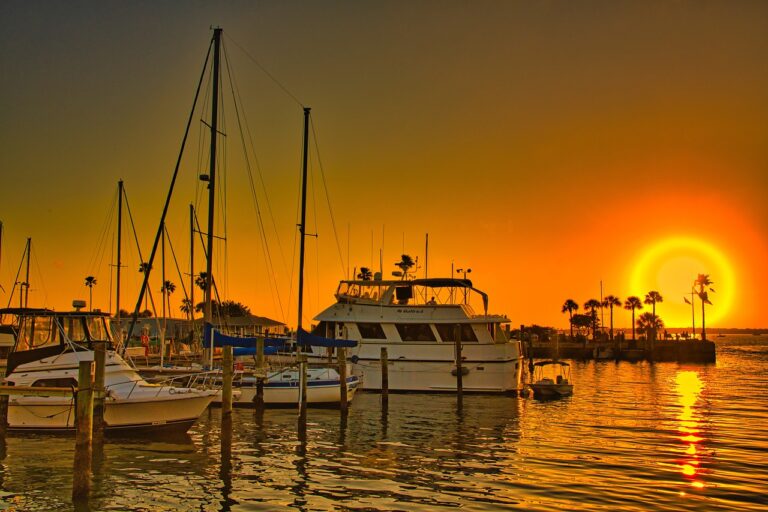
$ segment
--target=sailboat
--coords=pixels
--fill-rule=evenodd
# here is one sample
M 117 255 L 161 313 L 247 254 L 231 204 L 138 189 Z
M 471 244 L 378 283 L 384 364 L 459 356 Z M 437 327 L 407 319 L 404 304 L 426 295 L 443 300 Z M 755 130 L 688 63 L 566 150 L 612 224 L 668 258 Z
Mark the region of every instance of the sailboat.
M 242 371 L 236 372 L 233 384 L 240 390 L 240 396 L 234 400 L 234 404 L 245 405 L 251 404 L 255 401 L 258 390 L 259 380 L 263 380 L 263 399 L 265 405 L 278 406 L 295 406 L 301 399 L 300 366 L 290 365 L 266 372 L 266 376 L 260 376 Z M 329 339 L 311 335 L 302 329 L 306 210 L 308 126 L 309 122 L 310 108 L 304 107 L 304 155 L 303 159 L 301 221 L 299 225 L 300 235 L 299 277 L 298 294 L 298 320 L 295 340 L 279 339 L 264 339 L 265 353 L 276 354 L 279 349 L 285 350 L 294 340 L 297 348 L 314 346 L 331 347 L 355 347 L 357 343 L 351 340 Z M 336 368 L 325 365 L 307 368 L 307 384 L 306 401 L 308 406 L 321 406 L 338 405 L 341 400 L 341 377 Z M 241 338 L 223 335 L 210 326 L 206 326 L 205 339 L 212 349 L 216 346 L 231 345 L 246 349 L 251 348 L 256 344 L 256 338 Z M 346 400 L 351 401 L 361 382 L 360 378 L 347 372 L 346 383 Z

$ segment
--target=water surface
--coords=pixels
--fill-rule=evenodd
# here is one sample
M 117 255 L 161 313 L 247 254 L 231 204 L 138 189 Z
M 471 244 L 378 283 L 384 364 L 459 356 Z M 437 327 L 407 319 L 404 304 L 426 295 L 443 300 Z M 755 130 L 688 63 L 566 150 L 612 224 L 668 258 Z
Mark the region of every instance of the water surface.
M 262 417 L 247 409 L 234 410 L 231 443 L 222 443 L 221 416 L 216 408 L 204 414 L 188 435 L 175 439 L 108 440 L 95 462 L 92 499 L 76 505 L 78 510 L 424 510 L 708 510 L 766 510 L 768 475 L 765 464 L 768 442 L 768 340 L 764 337 L 719 337 L 717 365 L 679 365 L 674 363 L 574 362 L 575 396 L 555 401 L 472 395 L 465 396 L 460 409 L 454 395 L 391 395 L 388 411 L 384 415 L 378 394 L 357 394 L 346 421 L 335 410 L 310 410 L 306 438 L 297 435 L 295 410 L 267 410 Z M 73 438 L 10 435 L 0 446 L 0 506 L 3 510 L 46 511 L 71 510 Z

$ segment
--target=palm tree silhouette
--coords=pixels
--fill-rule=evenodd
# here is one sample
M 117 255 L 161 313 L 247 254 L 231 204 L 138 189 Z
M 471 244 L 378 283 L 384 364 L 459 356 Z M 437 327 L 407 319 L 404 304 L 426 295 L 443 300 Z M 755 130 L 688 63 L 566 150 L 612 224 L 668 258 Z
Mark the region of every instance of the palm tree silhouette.
M 194 310 L 191 300 L 189 298 L 185 298 L 181 300 L 180 310 L 188 317 L 186 318 L 191 319 L 191 315 Z
M 711 286 L 713 283 L 710 279 L 708 274 L 699 274 L 694 283 L 694 286 L 698 286 L 697 294 L 701 300 L 702 306 L 702 340 L 706 340 L 705 317 L 705 304 L 712 304 L 708 297 L 708 290 L 714 292 Z
M 614 306 L 621 307 L 621 302 L 619 298 L 615 296 L 611 295 L 607 295 L 603 301 L 603 307 L 607 307 L 610 311 L 610 338 L 612 341 L 614 337 L 613 330 L 613 310 Z
M 93 310 L 92 305 L 92 289 L 97 283 L 97 279 L 93 276 L 88 275 L 90 276 L 85 277 L 85 284 L 89 289 L 89 310 L 91 311 Z
M 602 303 L 598 300 L 594 299 L 591 299 L 584 303 L 584 309 L 589 310 L 591 316 L 593 320 L 592 324 L 593 338 L 594 339 L 596 335 L 597 321 L 597 310 L 602 307 Z
M 647 293 L 643 302 L 648 305 L 652 305 L 652 313 L 655 318 L 656 315 L 655 309 L 657 303 L 663 302 L 663 298 L 659 292 L 651 290 Z M 653 331 L 651 338 L 652 342 L 655 342 L 657 338 L 657 331 Z
M 170 295 L 176 291 L 176 285 L 169 280 L 165 280 L 163 284 L 160 291 L 164 294 L 166 299 L 167 309 L 169 315 L 171 314 L 170 301 Z
M 360 271 L 357 275 L 357 278 L 362 280 L 367 281 L 372 279 L 372 274 L 371 270 L 367 267 L 362 267 L 361 266 Z
M 203 291 L 205 291 L 207 287 L 207 272 L 203 271 L 201 271 L 195 278 L 195 284 Z
M 631 310 L 632 314 L 632 339 L 635 340 L 635 309 L 643 309 L 643 304 L 639 297 L 635 296 L 631 296 L 626 299 L 624 305 L 624 309 Z
M 568 312 L 569 316 L 570 334 L 570 338 L 573 338 L 573 313 L 579 309 L 579 305 L 575 301 L 571 299 L 567 299 L 564 303 L 561 310 L 562 313 Z
M 644 312 L 637 320 L 637 328 L 639 333 L 648 335 L 649 334 L 655 335 L 658 330 L 664 327 L 663 321 L 656 315 L 650 312 Z
M 414 260 L 410 256 L 406 254 L 401 254 L 401 261 L 395 263 L 395 265 L 401 269 L 403 274 L 402 277 L 403 281 L 407 279 L 407 275 L 409 271 L 415 264 Z

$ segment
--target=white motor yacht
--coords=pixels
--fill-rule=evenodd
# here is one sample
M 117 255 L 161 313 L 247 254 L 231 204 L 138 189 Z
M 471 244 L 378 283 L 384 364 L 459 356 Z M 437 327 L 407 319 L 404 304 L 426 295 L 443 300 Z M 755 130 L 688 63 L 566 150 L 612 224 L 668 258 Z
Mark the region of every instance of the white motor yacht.
M 457 388 L 456 342 L 457 333 L 461 342 L 463 390 L 469 392 L 500 393 L 518 393 L 521 389 L 522 358 L 520 342 L 510 339 L 504 325 L 509 323 L 507 316 L 488 314 L 488 295 L 474 287 L 468 279 L 432 278 L 395 280 L 341 280 L 335 295 L 337 302 L 314 317 L 320 322 L 311 333 L 318 336 L 341 338 L 358 341 L 357 346 L 348 350 L 354 374 L 362 377 L 362 390 L 380 390 L 382 386 L 381 349 L 386 346 L 388 359 L 388 389 L 392 391 L 455 392 Z M 314 358 L 327 357 L 326 348 L 312 347 Z M 483 314 L 476 313 L 471 304 L 479 298 L 482 302 Z
M 5 381 L 8 385 L 40 387 L 77 387 L 79 362 L 94 360 L 93 341 L 106 341 L 105 389 L 106 393 L 104 419 L 106 432 L 153 431 L 187 431 L 215 397 L 218 391 L 147 383 L 131 365 L 122 358 L 113 345 L 108 314 L 95 312 L 58 312 L 42 309 L 19 308 L 0 310 L 0 314 L 16 315 L 16 338 L 13 350 L 9 355 Z M 8 420 L 11 430 L 51 431 L 73 430 L 75 426 L 75 397 L 47 396 L 13 396 L 9 399 Z

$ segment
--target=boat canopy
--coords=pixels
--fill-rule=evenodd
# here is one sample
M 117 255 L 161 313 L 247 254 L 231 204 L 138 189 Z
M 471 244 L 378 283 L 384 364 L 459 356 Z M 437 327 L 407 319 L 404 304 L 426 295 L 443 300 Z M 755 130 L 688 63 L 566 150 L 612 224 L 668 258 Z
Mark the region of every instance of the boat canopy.
M 302 329 L 298 329 L 298 344 L 304 346 L 313 346 L 331 348 L 352 348 L 357 346 L 357 341 L 342 339 L 332 339 L 314 335 Z
M 551 365 L 570 366 L 570 364 L 566 362 L 557 360 L 542 360 L 544 361 L 539 361 L 534 363 L 534 366 L 542 366 Z
M 242 337 L 226 335 L 214 328 L 210 323 L 206 323 L 204 331 L 204 342 L 208 347 L 211 342 L 211 338 L 213 338 L 214 347 L 218 347 L 229 346 L 247 348 L 255 348 L 257 343 L 258 337 Z M 286 348 L 287 339 L 275 338 L 264 338 L 265 354 L 270 354 L 267 348 L 274 348 L 276 350 Z

